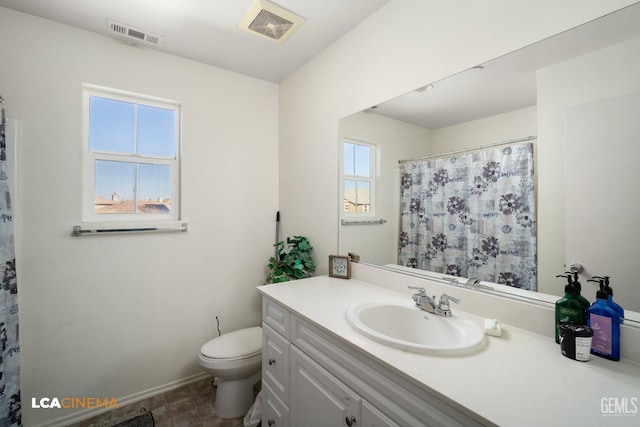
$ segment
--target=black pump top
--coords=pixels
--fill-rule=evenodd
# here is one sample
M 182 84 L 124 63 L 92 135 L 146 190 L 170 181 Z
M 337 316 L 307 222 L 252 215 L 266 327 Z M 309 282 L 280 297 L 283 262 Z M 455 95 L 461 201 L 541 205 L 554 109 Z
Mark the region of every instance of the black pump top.
M 575 295 L 575 290 L 576 292 L 574 285 L 572 281 L 572 277 L 569 275 L 558 275 L 555 277 L 562 277 L 567 278 L 567 284 L 564 289 L 565 293 L 569 293 Z
M 603 277 L 598 276 L 594 276 L 594 278 L 600 279 L 603 280 L 604 284 L 604 290 L 609 296 L 613 296 L 613 291 L 611 287 L 609 282 L 610 276 L 601 276 Z
M 593 279 L 589 279 L 588 281 L 590 282 L 594 282 L 599 283 L 599 290 L 597 290 L 596 294 L 596 298 L 599 299 L 603 299 L 607 300 L 608 298 L 608 294 L 605 289 L 605 281 L 604 277 L 594 276 Z M 598 279 L 599 280 L 594 280 L 594 279 Z
M 573 283 L 572 283 L 574 287 L 576 292 L 579 293 L 581 292 L 581 284 L 578 279 L 578 274 L 579 273 L 575 272 L 568 271 L 564 273 L 568 275 L 573 275 Z

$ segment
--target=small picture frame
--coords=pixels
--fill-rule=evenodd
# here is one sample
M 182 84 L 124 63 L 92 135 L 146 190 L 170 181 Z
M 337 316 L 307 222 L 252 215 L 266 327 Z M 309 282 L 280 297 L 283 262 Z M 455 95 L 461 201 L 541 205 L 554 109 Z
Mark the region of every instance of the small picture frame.
M 330 255 L 329 258 L 329 276 L 334 278 L 351 279 L 351 261 L 348 256 Z

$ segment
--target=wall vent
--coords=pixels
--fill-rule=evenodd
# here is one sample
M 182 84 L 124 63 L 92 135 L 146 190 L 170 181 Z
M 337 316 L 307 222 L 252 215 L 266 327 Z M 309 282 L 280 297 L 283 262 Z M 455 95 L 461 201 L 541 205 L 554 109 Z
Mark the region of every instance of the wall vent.
M 127 25 L 116 22 L 110 19 L 107 19 L 107 25 L 108 33 L 116 36 L 120 38 L 136 42 L 142 42 L 151 45 L 159 45 L 164 41 L 164 36 L 154 34 L 137 29 L 135 29 Z
M 282 43 L 289 37 L 304 23 L 304 19 L 266 0 L 256 0 L 251 7 L 238 26 L 241 29 L 273 42 Z

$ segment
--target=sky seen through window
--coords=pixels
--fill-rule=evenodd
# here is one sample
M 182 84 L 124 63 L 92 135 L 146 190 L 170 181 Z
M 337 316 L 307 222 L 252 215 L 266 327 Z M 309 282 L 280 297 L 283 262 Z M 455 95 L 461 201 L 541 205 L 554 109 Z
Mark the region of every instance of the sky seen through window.
M 172 159 L 176 154 L 176 111 L 116 100 L 91 96 L 89 107 L 89 147 L 90 151 L 112 154 L 117 157 L 106 160 L 95 160 L 95 196 L 110 199 L 116 194 L 119 201 L 134 199 L 134 191 L 137 192 L 137 200 L 150 200 L 167 199 L 171 197 L 171 166 L 153 163 L 153 158 Z

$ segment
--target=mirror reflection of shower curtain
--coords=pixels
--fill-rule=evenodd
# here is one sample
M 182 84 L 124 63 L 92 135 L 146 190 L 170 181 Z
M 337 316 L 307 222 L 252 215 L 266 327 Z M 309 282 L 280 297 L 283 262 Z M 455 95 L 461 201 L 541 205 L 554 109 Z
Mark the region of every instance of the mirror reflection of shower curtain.
M 19 364 L 19 356 L 20 352 L 19 339 L 18 304 L 16 268 L 15 260 L 13 220 L 6 168 L 6 143 L 5 134 L 6 126 L 5 111 L 2 107 L 0 122 L 0 274 L 2 281 L 0 289 L 0 427 L 21 426 L 21 406 L 19 380 L 20 369 Z
M 438 158 L 401 163 L 401 209 L 398 263 L 405 266 L 462 277 L 473 278 L 529 290 L 537 290 L 536 255 L 536 232 L 534 186 L 533 143 L 496 148 L 465 154 L 458 157 Z

